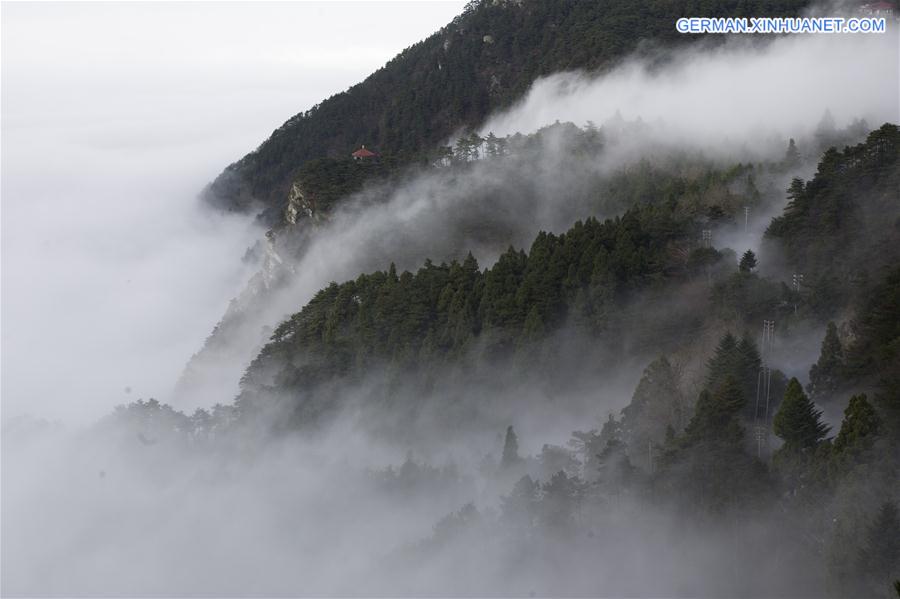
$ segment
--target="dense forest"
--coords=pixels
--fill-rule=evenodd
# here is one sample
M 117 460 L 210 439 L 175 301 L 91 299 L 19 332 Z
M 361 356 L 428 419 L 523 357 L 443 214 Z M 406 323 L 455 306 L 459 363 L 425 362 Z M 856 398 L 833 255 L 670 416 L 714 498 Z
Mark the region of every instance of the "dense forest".
M 642 351 L 625 337 L 626 328 L 643 316 L 629 313 L 639 298 L 672 296 L 696 286 L 706 295 L 703 311 L 692 306 L 693 320 L 674 312 L 667 327 L 652 326 L 660 353 L 648 361 L 628 404 L 619 412 L 606 414 L 602 427 L 574 431 L 566 445 L 545 444 L 536 455 L 521 455 L 516 428 L 508 425 L 499 458 L 486 457 L 477 476 L 503 497 L 497 511 L 467 503 L 436 524 L 430 536 L 385 558 L 427 566 L 455 546 L 477 544 L 499 564 L 538 565 L 554 550 L 599 551 L 592 530 L 615 534 L 625 505 L 688 513 L 695 531 L 723 528 L 739 536 L 744 517 L 770 523 L 754 532 L 734 559 L 759 561 L 767 543 L 779 543 L 784 560 L 762 563 L 773 579 L 788 578 L 792 596 L 884 597 L 900 574 L 900 520 L 897 508 L 900 467 L 900 271 L 896 264 L 900 135 L 896 125 L 884 124 L 860 144 L 826 151 L 810 181 L 795 179 L 787 191 L 788 205 L 769 225 L 762 257 L 782 252 L 791 270 L 811 273 L 802 285 L 789 285 L 763 270 L 758 255 L 713 248 L 700 233 L 714 221 L 735 218 L 739 206 L 685 202 L 684 185 L 663 185 L 672 191 L 608 219 L 586 218 L 559 235 L 541 231 L 527 251 L 510 247 L 490 268 L 481 268 L 473 257 L 438 265 L 428 261 L 414 273 L 391 268 L 328 286 L 278 328 L 246 373 L 236 403 L 187 416 L 153 400 L 121 407 L 108 422 L 189 447 L 228 443 L 239 430 L 312 431 L 334 418 L 346 396 L 370 384 L 373 371 L 381 378 L 361 399 L 396 414 L 393 431 L 415 424 L 402 414 L 431 409 L 427 395 L 442 396 L 451 380 L 553 379 L 576 354 L 604 345 L 606 368 L 614 367 L 617 355 Z M 410 455 L 398 470 L 369 471 L 369 483 L 397 498 L 439 488 L 449 497 L 466 497 L 474 482 L 456 469 L 437 468 Z M 808 324 L 826 331 L 805 390 L 797 378 L 784 375 L 771 351 L 772 337 L 756 335 L 759 319 L 777 319 L 784 337 Z M 699 373 L 684 371 L 678 351 L 700 329 L 717 337 Z M 744 569 L 737 570 L 741 588 L 765 594 L 773 588 Z M 843 412 L 833 427 L 823 418 L 823 407 Z M 476 402 L 483 408 L 493 400 L 483 394 L 501 388 L 486 384 Z M 443 411 L 442 426 L 457 426 Z M 813 565 L 820 574 L 798 575 Z
M 743 138 L 688 143 L 659 121 L 547 122 L 540 128 L 499 136 L 479 128 L 497 111 L 515 106 L 537 78 L 569 69 L 598 73 L 634 56 L 663 72 L 674 48 L 722 41 L 676 33 L 675 17 L 796 15 L 807 9 L 807 0 L 578 1 L 474 0 L 451 24 L 400 54 L 359 84 L 289 119 L 253 152 L 229 166 L 203 191 L 206 202 L 264 233 L 244 254 L 245 283 L 168 398 L 131 400 L 58 443 L 55 425 L 25 418 L 3 429 L 4 483 L 29 489 L 3 517 L 21 547 L 49 542 L 18 559 L 19 577 L 37 588 L 74 588 L 73 594 L 271 596 L 587 596 L 886 598 L 900 596 L 900 127 L 890 122 L 872 127 L 851 113 L 840 130 L 827 109 L 819 126 Z M 351 157 L 362 144 L 375 153 Z
M 796 179 L 788 192 L 795 195 L 799 186 L 830 199 L 816 201 L 793 195 L 784 215 L 773 220 L 767 235 L 785 242 L 789 261 L 812 276 L 794 289 L 756 273 L 756 257 L 750 254 L 730 265 L 723 264 L 725 253 L 699 243 L 702 229 L 708 226 L 710 209 L 680 202 L 677 195 L 661 195 L 658 201 L 628 209 L 622 216 L 601 222 L 591 217 L 559 235 L 540 232 L 527 252 L 509 248 L 491 268 L 481 270 L 471 254 L 463 261 L 437 265 L 429 261 L 415 273 L 379 272 L 323 289 L 299 312 L 281 324 L 244 377 L 244 400 L 257 388 L 307 389 L 337 377 L 357 375 L 376 364 L 388 364 L 399 373 L 465 357 L 474 361 L 511 358 L 547 366 L 549 358 L 536 349 L 547 336 L 560 329 L 613 343 L 624 339 L 634 320 L 626 313 L 640 295 L 663 294 L 691 281 L 709 280 L 710 312 L 747 326 L 766 317 L 799 321 L 809 313 L 822 320 L 830 317 L 854 298 L 872 297 L 858 270 L 838 271 L 841 260 L 817 264 L 794 254 L 792 248 L 825 246 L 834 254 L 839 243 L 846 264 L 865 264 L 880 281 L 885 266 L 892 266 L 888 249 L 897 235 L 892 221 L 885 227 L 884 210 L 896 212 L 898 134 L 895 126 L 887 125 L 869 135 L 867 142 L 840 152 L 828 150 L 808 185 Z M 883 369 L 895 356 L 888 348 L 866 349 L 867 357 L 852 358 L 859 376 Z M 667 334 L 677 339 L 703 323 L 703 315 L 694 315 L 694 320 L 672 324 Z M 838 289 L 829 295 L 819 289 L 820 279 Z M 821 217 L 843 206 L 842 218 Z M 871 222 L 862 220 L 863 214 L 878 214 Z M 724 210 L 716 205 L 713 216 Z
M 473 1 L 453 23 L 404 51 L 364 81 L 289 119 L 253 152 L 226 168 L 204 193 L 207 200 L 227 209 L 261 209 L 267 224 L 277 224 L 292 183 L 310 159 L 345 159 L 363 143 L 376 150 L 390 167 L 427 162 L 438 154 L 435 149 L 459 130 L 477 128 L 489 114 L 518 100 L 536 78 L 563 70 L 582 69 L 590 71 L 606 68 L 634 50 L 652 51 L 648 44 L 672 46 L 696 40 L 703 36 L 679 36 L 672 25 L 677 17 L 685 15 L 721 16 L 795 16 L 809 3 L 805 0 L 729 0 L 672 2 L 653 0 L 637 4 L 624 0 L 598 3 L 573 0 L 532 2 L 507 1 Z

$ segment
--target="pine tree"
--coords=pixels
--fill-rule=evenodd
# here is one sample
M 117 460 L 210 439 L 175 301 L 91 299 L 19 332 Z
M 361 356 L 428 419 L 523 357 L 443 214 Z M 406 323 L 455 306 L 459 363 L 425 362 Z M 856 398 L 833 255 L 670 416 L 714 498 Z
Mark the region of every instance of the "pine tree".
M 695 406 L 695 412 L 685 431 L 687 442 L 694 443 L 705 441 L 721 443 L 727 445 L 738 446 L 743 436 L 743 431 L 737 421 L 737 417 L 747 402 L 734 376 L 728 376 L 725 380 L 717 389 L 715 393 L 711 393 L 707 390 L 702 391 Z
M 789 382 L 780 408 L 774 417 L 773 424 L 775 434 L 785 441 L 783 452 L 798 452 L 815 448 L 827 434 L 829 427 L 820 421 L 821 411 L 815 409 L 815 405 L 809 399 L 803 391 L 802 387 L 796 378 L 792 378 Z
M 746 273 L 750 273 L 757 265 L 757 260 L 755 255 L 753 251 L 748 249 L 743 255 L 739 263 L 739 267 L 740 271 Z
M 708 373 L 706 379 L 706 389 L 716 389 L 720 387 L 728 376 L 733 376 L 734 371 L 735 357 L 737 353 L 738 343 L 735 337 L 728 331 L 720 340 L 714 352 L 713 356 L 707 363 Z
M 805 210 L 805 183 L 802 178 L 795 177 L 792 180 L 787 191 L 787 196 L 788 202 L 785 209 L 785 214 L 789 216 L 798 215 Z
M 610 413 L 607 420 L 601 428 L 598 442 L 601 448 L 605 449 L 609 442 L 620 440 L 621 434 L 621 424 L 617 421 L 612 413 Z
M 837 332 L 837 328 L 834 322 L 829 322 L 826 329 L 826 334 L 822 343 L 819 359 L 810 369 L 810 382 L 807 388 L 812 398 L 818 401 L 829 399 L 838 388 L 844 365 L 844 352 Z
M 519 463 L 521 459 L 518 453 L 518 441 L 517 436 L 512 425 L 507 427 L 501 462 L 501 466 L 506 468 Z
M 685 500 L 692 505 L 699 505 L 706 509 L 717 511 L 734 504 L 749 493 L 755 493 L 764 484 L 765 476 L 760 472 L 761 464 L 744 452 L 744 431 L 740 423 L 739 415 L 746 402 L 735 377 L 728 377 L 722 385 L 713 393 L 703 389 L 698 399 L 693 417 L 677 445 L 666 457 L 670 465 L 661 475 L 673 492 L 683 495 Z
M 473 148 L 472 149 L 471 138 L 468 136 L 460 136 L 457 140 L 454 150 L 454 163 L 464 163 L 469 161 L 471 157 Z
M 498 154 L 498 139 L 491 130 L 485 140 L 485 148 L 486 156 L 490 158 L 495 158 Z
M 572 437 L 567 444 L 581 457 L 582 469 L 582 475 L 585 480 L 593 481 L 596 478 L 598 465 L 598 457 L 605 445 L 602 441 L 602 436 L 597 433 L 596 428 L 586 432 L 580 431 L 572 431 Z
M 621 423 L 624 439 L 632 452 L 639 451 L 646 453 L 648 443 L 659 444 L 664 441 L 666 428 L 670 426 L 681 428 L 682 404 L 678 383 L 678 377 L 666 357 L 660 357 L 647 366 L 639 383 L 634 392 L 630 404 L 623 409 Z
M 755 399 L 757 391 L 757 381 L 761 365 L 761 359 L 755 343 L 746 334 L 739 343 L 732 333 L 726 333 L 721 339 L 712 357 L 707 363 L 708 372 L 706 379 L 706 389 L 713 390 L 720 388 L 728 377 L 734 378 L 746 400 L 744 414 L 745 419 L 753 421 L 755 417 Z M 777 377 L 773 376 L 773 387 L 775 382 Z
M 472 132 L 470 135 L 468 140 L 469 154 L 471 160 L 479 160 L 481 156 L 481 148 L 484 141 L 476 132 Z
M 785 166 L 790 168 L 797 166 L 800 162 L 800 155 L 793 138 L 790 138 L 787 150 L 783 162 Z
M 873 406 L 869 403 L 865 394 L 852 396 L 847 407 L 844 412 L 844 416 L 839 433 L 834 441 L 834 450 L 839 453 L 869 448 L 879 430 L 879 418 Z

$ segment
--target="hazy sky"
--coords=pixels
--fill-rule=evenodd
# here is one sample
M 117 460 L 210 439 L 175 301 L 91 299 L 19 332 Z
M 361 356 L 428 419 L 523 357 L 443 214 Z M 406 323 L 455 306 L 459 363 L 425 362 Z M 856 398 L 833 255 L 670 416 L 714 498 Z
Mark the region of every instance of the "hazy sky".
M 2 415 L 4 419 L 24 413 L 82 423 L 106 413 L 114 404 L 149 396 L 164 397 L 191 353 L 196 351 L 248 274 L 241 269 L 240 256 L 260 233 L 242 218 L 213 218 L 197 209 L 195 194 L 225 166 L 256 146 L 287 118 L 360 80 L 402 50 L 449 22 L 462 9 L 463 2 L 170 3 L 2 3 Z

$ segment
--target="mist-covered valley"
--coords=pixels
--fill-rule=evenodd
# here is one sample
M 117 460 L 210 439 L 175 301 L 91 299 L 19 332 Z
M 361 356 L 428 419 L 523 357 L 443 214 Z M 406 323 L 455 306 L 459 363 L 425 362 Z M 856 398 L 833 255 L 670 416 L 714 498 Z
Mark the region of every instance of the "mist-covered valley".
M 283 161 L 307 151 L 292 126 L 315 132 L 341 102 L 349 116 L 356 94 L 378 92 L 379 77 L 401 81 L 410 63 L 443 71 L 469 61 L 490 71 L 512 35 L 523 44 L 541 23 L 585 51 L 630 12 L 612 4 L 589 36 L 573 24 L 580 8 L 478 1 L 436 34 L 410 47 L 364 82 L 292 118 L 251 154 L 230 166 L 192 203 L 174 183 L 165 202 L 63 220 L 56 230 L 94 231 L 100 243 L 83 260 L 123 247 L 101 232 L 134 229 L 145 244 L 162 241 L 145 266 L 144 281 L 191 281 L 206 294 L 185 292 L 184 310 L 155 308 L 177 298 L 162 292 L 106 295 L 111 330 L 145 314 L 174 314 L 145 324 L 159 337 L 177 339 L 177 352 L 136 327 L 134 337 L 155 351 L 103 346 L 72 358 L 72 368 L 96 376 L 98 416 L 58 417 L 47 398 L 23 410 L 28 395 L 63 394 L 64 380 L 15 343 L 30 336 L 4 326 L 2 470 L 2 595 L 7 596 L 357 596 L 891 597 L 900 574 L 900 360 L 897 335 L 900 282 L 900 70 L 895 23 L 883 34 L 697 40 L 679 44 L 651 37 L 598 65 L 573 58 L 567 71 L 548 73 L 526 61 L 531 85 L 476 121 L 458 116 L 450 134 L 415 151 L 359 123 L 359 143 L 284 167 Z M 18 243 L 14 261 L 4 256 L 4 314 L 28 301 L 60 301 L 19 275 L 36 261 Z M 140 167 L 103 183 L 85 159 L 84 179 L 105 194 L 122 193 L 142 175 Z M 777 15 L 859 10 L 786 3 L 757 7 Z M 83 319 L 64 334 L 88 347 L 94 323 Z M 94 259 L 104 271 L 130 280 L 132 263 Z M 133 361 L 144 362 L 152 384 L 120 379 Z M 30 165 L 22 128 L 13 146 L 16 170 Z M 498 70 L 484 84 L 500 99 L 512 93 Z M 36 198 L 25 177 L 14 178 L 14 198 Z M 29 374 L 6 382 L 11 352 Z M 444 122 L 453 111 L 443 105 L 417 118 Z M 421 95 L 459 88 L 431 78 Z M 398 87 L 387 120 L 409 96 Z M 82 247 L 57 232 L 54 248 Z M 349 157 L 364 142 L 376 155 Z M 654 18 L 666 19 L 671 7 L 653 7 Z M 10 213 L 4 208 L 4 245 L 8 244 Z M 90 377 L 78 384 L 79 396 L 93 389 Z M 354 128 L 344 122 L 334 127 L 338 138 Z M 100 312 L 74 307 L 70 318 Z M 53 345 L 51 326 L 40 342 Z

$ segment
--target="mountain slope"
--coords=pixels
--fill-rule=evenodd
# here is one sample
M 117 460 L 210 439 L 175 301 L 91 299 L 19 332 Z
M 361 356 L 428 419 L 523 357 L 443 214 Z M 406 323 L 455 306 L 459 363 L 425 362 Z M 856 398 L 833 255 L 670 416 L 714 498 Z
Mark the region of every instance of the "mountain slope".
M 680 16 L 794 16 L 807 4 L 807 0 L 706 0 L 671 2 L 667 0 L 586 2 L 574 0 L 548 1 L 494 0 L 471 3 L 453 22 L 418 44 L 411 46 L 360 83 L 289 119 L 254 151 L 226 168 L 204 191 L 205 200 L 228 210 L 262 209 L 267 224 L 276 224 L 298 170 L 309 160 L 322 157 L 345 158 L 362 143 L 379 150 L 387 164 L 398 165 L 429 159 L 441 142 L 461 129 L 478 126 L 490 112 L 513 104 L 536 78 L 562 70 L 598 70 L 649 42 L 670 45 L 698 40 L 700 36 L 677 35 L 674 22 Z
M 342 396 L 332 389 L 320 394 L 317 389 L 342 378 L 361 383 L 374 370 L 397 380 L 470 361 L 482 367 L 550 378 L 572 363 L 574 353 L 588 367 L 590 351 L 605 345 L 611 355 L 641 357 L 641 334 L 652 338 L 653 351 L 676 351 L 690 344 L 697 330 L 711 331 L 722 326 L 752 327 L 763 318 L 775 318 L 788 329 L 808 319 L 817 297 L 795 297 L 780 281 L 762 276 L 737 261 L 732 252 L 699 245 L 701 228 L 717 227 L 710 214 L 727 221 L 737 215 L 739 202 L 726 214 L 718 204 L 710 209 L 690 203 L 690 195 L 683 191 L 604 222 L 589 218 L 559 236 L 540 232 L 527 253 L 510 249 L 491 268 L 481 271 L 473 258 L 436 266 L 429 261 L 416 273 L 379 272 L 321 290 L 310 303 L 280 326 L 244 376 L 238 404 L 246 407 L 279 396 L 302 411 L 301 420 L 314 419 L 305 403 L 312 399 L 316 415 Z M 887 124 L 870 134 L 866 142 L 839 153 L 829 149 L 807 189 L 825 197 L 840 197 L 846 210 L 862 213 L 890 206 L 887 223 L 897 220 L 898 127 Z M 897 246 L 886 246 L 880 236 L 860 234 L 854 219 L 806 221 L 801 244 L 811 249 L 836 238 L 855 241 L 847 265 L 857 270 L 874 249 L 889 263 L 897 261 Z M 768 232 L 783 231 L 784 238 L 794 236 L 786 222 L 793 223 L 808 204 L 799 201 L 788 206 L 785 217 L 776 218 Z M 847 274 L 833 279 L 840 309 L 860 300 L 848 291 L 857 283 Z M 679 314 L 678 304 L 690 302 L 690 310 Z M 715 172 L 698 174 L 700 180 L 715 176 Z

